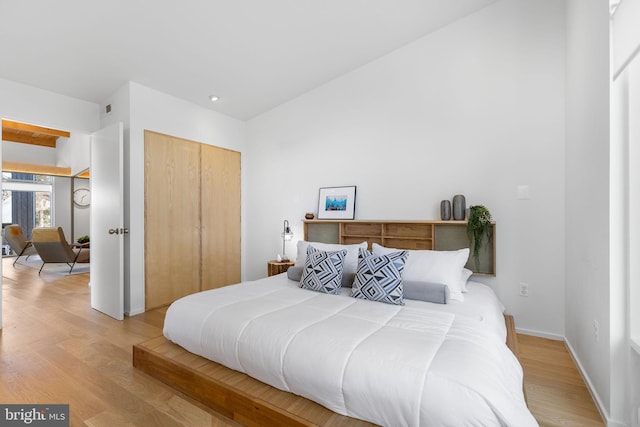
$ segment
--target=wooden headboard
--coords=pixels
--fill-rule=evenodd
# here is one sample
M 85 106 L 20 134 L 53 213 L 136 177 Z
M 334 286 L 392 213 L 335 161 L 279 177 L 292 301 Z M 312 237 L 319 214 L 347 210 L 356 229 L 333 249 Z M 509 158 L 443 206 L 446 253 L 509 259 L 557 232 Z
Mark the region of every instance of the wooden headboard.
M 395 220 L 391 221 L 371 220 L 304 220 L 304 240 L 327 243 L 356 244 L 366 240 L 370 249 L 373 242 L 384 246 L 402 249 L 425 250 L 455 250 L 471 246 L 466 230 L 467 221 L 411 221 Z M 480 268 L 476 269 L 475 262 L 471 256 L 466 266 L 477 274 L 496 275 L 495 236 L 495 222 L 492 242 L 484 241 L 480 254 Z

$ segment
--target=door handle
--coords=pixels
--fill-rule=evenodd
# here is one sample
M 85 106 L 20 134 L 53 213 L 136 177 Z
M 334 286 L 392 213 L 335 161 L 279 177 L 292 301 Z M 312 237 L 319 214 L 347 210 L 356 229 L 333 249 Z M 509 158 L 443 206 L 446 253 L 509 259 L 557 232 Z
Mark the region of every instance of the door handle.
M 119 228 L 121 229 L 114 228 L 110 228 L 108 231 L 109 234 L 128 234 L 129 232 L 130 231 L 126 228 Z

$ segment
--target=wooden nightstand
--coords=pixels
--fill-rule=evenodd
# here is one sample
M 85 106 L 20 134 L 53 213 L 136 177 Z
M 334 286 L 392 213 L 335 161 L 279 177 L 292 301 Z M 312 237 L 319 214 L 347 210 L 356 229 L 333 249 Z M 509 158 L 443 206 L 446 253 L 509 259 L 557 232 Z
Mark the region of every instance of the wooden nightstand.
M 276 275 L 287 271 L 289 267 L 293 266 L 295 263 L 292 261 L 278 261 L 274 260 L 268 262 L 268 276 Z

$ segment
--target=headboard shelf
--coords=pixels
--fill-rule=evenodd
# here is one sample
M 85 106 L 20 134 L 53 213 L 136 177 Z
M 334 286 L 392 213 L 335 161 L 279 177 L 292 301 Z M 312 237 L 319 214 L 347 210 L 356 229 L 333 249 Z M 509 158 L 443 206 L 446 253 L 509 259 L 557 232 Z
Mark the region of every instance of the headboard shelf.
M 471 246 L 466 231 L 467 221 L 415 220 L 304 220 L 304 240 L 327 243 L 356 244 L 366 240 L 370 249 L 373 242 L 385 246 L 403 249 L 424 250 L 455 250 Z M 496 272 L 495 251 L 495 223 L 493 223 L 494 237 L 488 244 L 485 240 L 480 253 L 480 268 L 476 269 L 474 260 L 471 256 L 466 266 L 475 273 L 495 276 Z

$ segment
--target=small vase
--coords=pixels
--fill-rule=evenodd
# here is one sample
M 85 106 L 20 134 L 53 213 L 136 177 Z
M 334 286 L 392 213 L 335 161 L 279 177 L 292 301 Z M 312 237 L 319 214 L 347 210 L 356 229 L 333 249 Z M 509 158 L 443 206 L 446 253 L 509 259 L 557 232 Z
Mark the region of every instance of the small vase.
M 464 195 L 455 195 L 453 198 L 453 220 L 464 220 L 466 216 L 466 203 Z
M 442 200 L 440 206 L 440 210 L 441 220 L 446 221 L 451 220 L 451 202 L 448 200 Z

